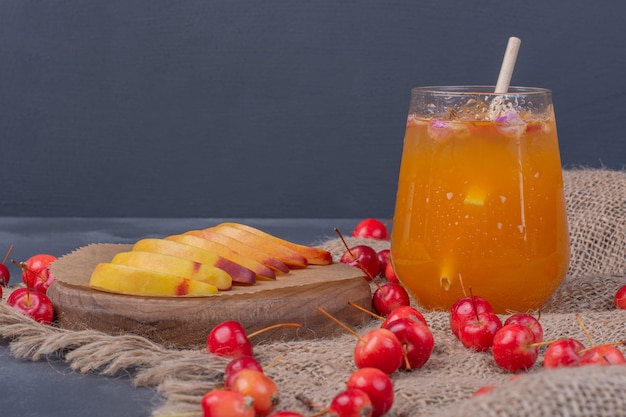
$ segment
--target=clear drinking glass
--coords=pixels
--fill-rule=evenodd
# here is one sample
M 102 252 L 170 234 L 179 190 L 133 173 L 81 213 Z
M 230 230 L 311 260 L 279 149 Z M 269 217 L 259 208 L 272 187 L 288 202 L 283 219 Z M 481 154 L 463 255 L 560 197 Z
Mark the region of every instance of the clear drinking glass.
M 413 89 L 403 149 L 391 239 L 391 258 L 398 277 L 420 305 L 429 309 L 449 309 L 454 302 L 470 292 L 489 300 L 497 312 L 517 311 L 521 312 L 539 309 L 562 282 L 569 264 L 569 241 L 556 125 L 550 90 L 511 86 L 506 94 L 495 94 L 493 86 L 461 86 L 457 87 L 422 87 Z

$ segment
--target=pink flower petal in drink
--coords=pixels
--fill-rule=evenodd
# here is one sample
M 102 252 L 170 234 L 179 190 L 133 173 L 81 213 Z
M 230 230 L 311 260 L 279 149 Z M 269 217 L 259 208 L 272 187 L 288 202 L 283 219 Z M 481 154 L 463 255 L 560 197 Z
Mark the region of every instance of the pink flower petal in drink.
M 520 137 L 526 130 L 526 124 L 519 116 L 515 111 L 509 109 L 504 115 L 497 118 L 496 121 L 496 126 L 499 131 L 505 135 L 511 137 Z
M 470 132 L 467 127 L 461 123 L 443 120 L 432 120 L 428 127 L 428 132 L 431 138 L 437 142 L 442 144 L 448 142 L 453 136 L 458 138 L 466 135 Z

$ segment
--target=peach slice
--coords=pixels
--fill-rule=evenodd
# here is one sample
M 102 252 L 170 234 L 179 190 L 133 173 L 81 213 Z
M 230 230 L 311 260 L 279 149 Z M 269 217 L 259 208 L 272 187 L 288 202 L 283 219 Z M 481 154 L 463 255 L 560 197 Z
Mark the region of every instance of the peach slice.
M 219 290 L 229 290 L 232 286 L 232 279 L 230 275 L 223 270 L 212 265 L 204 264 L 186 259 L 170 255 L 152 252 L 138 251 L 129 251 L 116 254 L 110 263 L 125 265 L 153 271 L 167 273 L 189 279 L 203 282 L 214 285 Z
M 303 255 L 284 245 L 239 228 L 233 226 L 229 223 L 222 223 L 218 225 L 204 230 L 223 234 L 255 247 L 265 252 L 278 259 L 292 269 L 297 268 L 306 268 L 308 265 L 308 261 Z
M 230 248 L 242 255 L 253 259 L 265 265 L 276 272 L 287 273 L 289 272 L 289 267 L 282 262 L 257 248 L 246 244 L 238 240 L 223 234 L 213 232 L 205 230 L 191 230 L 184 233 L 205 239 L 221 244 Z
M 256 280 L 256 273 L 250 269 L 229 260 L 213 252 L 194 246 L 177 242 L 170 240 L 154 238 L 147 238 L 137 241 L 133 247 L 132 251 L 140 251 L 153 252 L 171 255 L 187 259 L 196 262 L 204 264 L 212 265 L 225 271 L 231 276 L 233 283 L 248 284 L 253 284 Z
M 147 296 L 175 296 L 208 295 L 215 294 L 219 291 L 215 286 L 199 281 L 191 280 L 167 273 L 152 271 L 120 264 L 99 263 L 91 274 L 90 285 L 95 288 L 114 292 Z
M 221 244 L 196 236 L 184 234 L 165 236 L 166 240 L 180 243 L 200 248 L 214 253 L 237 264 L 241 265 L 253 271 L 258 279 L 265 279 L 274 280 L 276 277 L 275 273 L 269 268 L 256 260 L 243 256 L 239 254 L 230 248 Z
M 238 223 L 222 223 L 221 225 L 225 227 L 230 227 L 248 232 L 278 244 L 283 245 L 299 253 L 307 259 L 308 264 L 319 265 L 328 265 L 333 263 L 332 255 L 329 251 L 319 248 L 294 243 L 280 238 L 250 226 Z

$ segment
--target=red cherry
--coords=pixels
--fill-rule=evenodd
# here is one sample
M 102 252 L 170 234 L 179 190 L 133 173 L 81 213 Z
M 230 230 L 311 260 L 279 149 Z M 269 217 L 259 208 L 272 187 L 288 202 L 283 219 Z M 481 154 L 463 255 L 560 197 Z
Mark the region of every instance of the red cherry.
M 386 328 L 396 335 L 401 344 L 403 349 L 404 359 L 400 369 L 413 370 L 423 367 L 430 357 L 434 347 L 434 340 L 433 335 L 429 328 L 421 322 L 407 318 L 401 318 L 389 323 Z
M 347 388 L 356 388 L 365 392 L 371 400 L 372 406 L 372 417 L 380 417 L 389 411 L 393 405 L 394 397 L 394 389 L 393 384 L 389 376 L 378 368 L 361 368 L 351 374 L 347 382 Z
M 0 286 L 8 286 L 10 279 L 10 272 L 6 265 L 6 263 L 13 249 L 14 245 L 11 245 L 8 250 L 1 264 L 0 265 Z M 0 298 L 1 296 L 1 291 L 0 293 Z
M 370 281 L 377 276 L 380 268 L 376 251 L 368 245 L 357 245 L 346 251 L 340 259 L 341 262 L 362 269 L 365 274 L 366 280 Z
M 338 417 L 371 417 L 373 408 L 372 403 L 368 395 L 362 390 L 355 388 L 348 388 L 335 396 L 331 402 L 329 409 L 329 416 Z
M 355 365 L 359 368 L 373 367 L 379 369 L 387 374 L 391 374 L 401 367 L 403 359 L 402 345 L 394 333 L 387 329 L 379 328 L 370 331 L 361 336 L 356 345 L 354 352 L 354 357 Z
M 244 369 L 250 369 L 259 371 L 264 372 L 262 367 L 257 360 L 252 357 L 248 356 L 241 356 L 231 360 L 227 365 L 224 372 L 224 383 L 225 387 L 230 387 L 234 379 L 238 372 Z
M 250 397 L 234 391 L 222 389 L 214 389 L 204 395 L 201 401 L 204 417 L 255 417 L 255 410 L 253 404 L 254 400 Z
M 275 408 L 279 401 L 279 395 L 276 383 L 268 376 L 261 371 L 249 369 L 242 369 L 236 375 L 232 383 L 231 390 L 253 398 L 253 406 L 257 416 L 266 416 Z
M 384 275 L 385 273 L 386 268 L 389 263 L 391 263 L 390 254 L 390 250 L 388 249 L 384 249 L 377 252 L 377 257 L 379 261 L 380 268 L 379 271 L 379 275 Z
M 553 342 L 549 345 L 544 353 L 543 366 L 547 368 L 568 367 L 580 365 L 581 352 L 586 347 L 579 341 L 572 338 L 567 338 L 565 339 L 560 339 Z
M 3 263 L 1 264 L 0 265 L 0 286 L 7 286 L 10 280 L 10 272 L 7 266 Z
M 372 297 L 372 306 L 377 313 L 382 316 L 387 316 L 392 311 L 398 307 L 403 306 L 410 306 L 410 299 L 406 290 L 400 284 L 388 283 L 377 288 Z
M 478 352 L 483 352 L 487 351 L 491 348 L 496 332 L 502 328 L 502 324 L 500 319 L 495 313 L 487 312 L 483 312 L 475 315 L 475 317 L 469 317 L 460 325 L 458 337 L 465 347 Z
M 469 296 L 460 299 L 453 304 L 450 311 L 450 327 L 454 335 L 458 337 L 459 329 L 462 323 L 469 317 L 474 317 L 478 314 L 486 312 L 494 313 L 494 310 L 490 303 L 485 299 L 479 296 Z
M 49 268 L 52 263 L 58 259 L 56 256 L 45 254 L 39 254 L 31 257 L 25 262 L 17 264 L 22 268 L 22 279 L 26 286 L 32 289 L 45 293 L 52 282 L 54 281 L 55 277 L 50 273 Z
M 543 339 L 543 329 L 538 319 L 533 316 L 529 314 L 522 313 L 518 313 L 510 316 L 505 320 L 504 325 L 515 323 L 521 324 L 528 328 L 533 333 L 535 337 L 534 342 L 537 343 L 541 342 Z
M 624 285 L 617 290 L 614 297 L 614 304 L 617 308 L 622 309 L 626 309 L 626 285 Z
M 538 358 L 538 348 L 533 345 L 534 336 L 528 328 L 520 324 L 514 323 L 502 327 L 495 335 L 493 339 L 492 350 L 493 357 L 497 365 L 506 370 L 512 372 L 516 372 L 530 369 Z
M 428 325 L 426 320 L 422 313 L 415 308 L 411 306 L 402 305 L 398 307 L 391 311 L 382 324 L 381 327 L 386 328 L 387 324 L 395 320 L 402 318 L 408 318 L 422 322 L 426 326 Z
M 389 237 L 387 228 L 385 224 L 378 220 L 373 218 L 367 218 L 358 223 L 353 232 L 351 236 L 355 237 L 368 238 L 380 240 L 388 240 Z
M 580 365 L 589 365 L 593 364 L 606 366 L 626 363 L 626 359 L 621 351 L 612 345 L 606 344 L 604 345 L 598 345 L 583 351 L 580 361 Z
M 239 322 L 232 320 L 228 320 L 219 324 L 212 329 L 207 338 L 207 352 L 220 356 L 228 358 L 236 358 L 242 356 L 253 356 L 253 348 L 243 327 Z
M 8 304 L 25 315 L 30 317 L 36 321 L 47 325 L 51 324 L 54 318 L 54 307 L 52 301 L 43 293 L 26 288 L 18 288 L 11 293 L 7 299 Z
M 399 280 L 396 274 L 392 263 L 390 261 L 386 266 L 385 268 L 384 275 L 386 279 L 390 282 L 395 283 L 399 283 Z

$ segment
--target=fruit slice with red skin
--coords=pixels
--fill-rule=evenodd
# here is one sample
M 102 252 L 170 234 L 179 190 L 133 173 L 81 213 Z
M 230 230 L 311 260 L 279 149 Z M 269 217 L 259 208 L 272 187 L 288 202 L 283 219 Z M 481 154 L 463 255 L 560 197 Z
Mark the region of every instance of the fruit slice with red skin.
M 206 352 L 223 357 L 234 359 L 243 356 L 253 357 L 253 347 L 241 323 L 234 320 L 228 320 L 218 324 L 212 329 L 207 337 Z
M 206 239 L 230 248 L 235 252 L 247 257 L 251 258 L 273 270 L 276 272 L 285 273 L 289 272 L 288 266 L 268 254 L 257 248 L 246 244 L 236 239 L 230 237 L 223 234 L 211 232 L 206 230 L 191 230 L 184 233 Z
M 272 379 L 261 371 L 249 369 L 241 369 L 236 375 L 232 383 L 231 389 L 242 394 L 253 398 L 253 406 L 257 416 L 266 416 L 274 409 L 279 402 L 279 394 L 277 385 Z
M 148 296 L 196 296 L 216 294 L 219 290 L 213 285 L 199 281 L 191 280 L 167 273 L 147 270 L 130 266 L 110 263 L 100 263 L 95 267 L 90 278 L 89 285 L 94 288 L 112 292 Z
M 279 260 L 291 268 L 305 268 L 309 265 L 307 258 L 289 247 L 274 240 L 249 231 L 242 228 L 233 223 L 222 223 L 214 227 L 203 229 L 210 231 L 223 234 L 239 240 L 247 244 L 265 252 Z
M 497 365 L 510 372 L 516 372 L 528 370 L 533 366 L 537 359 L 538 355 L 538 348 L 533 345 L 534 336 L 530 330 L 521 324 L 513 323 L 502 327 L 496 334 L 493 339 L 492 352 L 493 357 Z
M 225 271 L 231 276 L 233 283 L 246 284 L 252 284 L 256 282 L 256 276 L 254 272 L 248 268 L 244 267 L 214 253 L 195 246 L 180 243 L 164 239 L 148 238 L 137 241 L 131 250 L 138 251 L 143 251 L 161 253 L 184 258 L 196 262 L 215 266 Z
M 370 331 L 361 336 L 355 347 L 354 354 L 354 359 L 355 365 L 359 368 L 372 367 L 377 368 L 390 375 L 401 367 L 403 359 L 402 345 L 396 336 L 390 330 L 379 328 Z
M 306 258 L 308 264 L 315 265 L 327 265 L 332 264 L 332 255 L 330 252 L 323 249 L 305 245 L 298 244 L 278 237 L 253 227 L 247 225 L 236 223 L 221 223 L 223 225 L 242 230 L 254 234 L 267 240 L 286 247 L 298 253 Z
M 567 338 L 565 339 L 560 339 L 553 342 L 548 346 L 544 354 L 543 364 L 544 368 L 570 367 L 580 365 L 581 353 L 585 348 L 581 342 L 572 338 Z
M 228 247 L 218 243 L 192 235 L 181 234 L 168 236 L 164 239 L 193 246 L 215 253 L 223 258 L 242 266 L 251 270 L 255 273 L 257 279 L 275 280 L 276 276 L 275 273 L 269 268 L 261 263 L 253 259 L 239 254 Z
M 379 220 L 374 218 L 368 218 L 361 221 L 356 225 L 354 231 L 353 229 L 352 237 L 357 237 L 374 239 L 379 240 L 388 240 L 389 238 L 388 232 L 387 228 L 385 224 Z
M 204 395 L 201 401 L 204 417 L 255 417 L 254 400 L 250 397 L 234 391 L 222 389 L 214 389 Z
M 604 345 L 597 345 L 583 351 L 580 360 L 580 365 L 600 365 L 604 366 L 613 365 L 617 365 L 626 363 L 626 359 L 621 351 L 612 345 L 606 344 Z
M 366 392 L 372 403 L 372 417 L 380 417 L 389 411 L 393 405 L 394 399 L 394 390 L 393 383 L 389 376 L 378 368 L 361 368 L 351 374 L 346 384 L 346 388 L 356 388 Z
M 400 369 L 409 370 L 413 370 L 418 369 L 424 366 L 430 357 L 434 347 L 434 338 L 432 333 L 429 328 L 419 321 L 408 318 L 400 318 L 387 324 L 385 328 L 394 333 L 402 345 L 404 358 Z
M 26 288 L 18 288 L 11 293 L 7 299 L 7 304 L 11 306 L 18 311 L 23 314 L 42 324 L 50 325 L 54 318 L 54 307 L 52 302 L 48 296 L 44 293 Z
M 372 403 L 368 395 L 362 390 L 355 388 L 347 388 L 347 389 L 339 393 L 332 399 L 328 412 L 328 416 L 337 417 L 371 417 L 373 409 Z
M 232 286 L 232 278 L 223 270 L 212 265 L 203 264 L 186 259 L 170 255 L 152 252 L 138 251 L 129 251 L 116 254 L 110 263 L 130 266 L 158 272 L 162 272 L 178 276 L 184 278 L 204 282 L 213 285 L 219 290 L 229 290 Z

